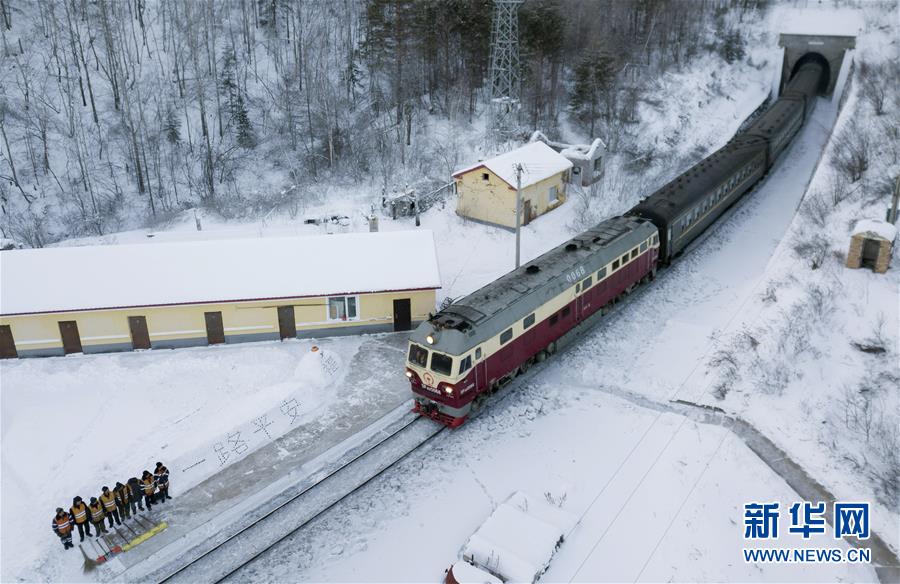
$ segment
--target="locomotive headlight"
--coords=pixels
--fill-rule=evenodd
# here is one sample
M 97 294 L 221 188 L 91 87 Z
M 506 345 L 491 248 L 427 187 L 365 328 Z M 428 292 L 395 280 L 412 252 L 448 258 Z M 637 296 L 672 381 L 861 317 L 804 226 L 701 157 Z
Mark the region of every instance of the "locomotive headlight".
M 445 386 L 445 392 L 448 396 L 451 395 L 452 395 L 453 389 L 451 386 L 447 386 L 446 388 Z
M 413 376 L 413 375 L 412 371 L 408 370 L 406 370 L 405 373 L 406 376 L 411 379 Z
M 430 334 L 428 335 L 427 335 L 425 339 L 427 343 L 431 345 L 435 344 L 435 339 L 434 335 Z

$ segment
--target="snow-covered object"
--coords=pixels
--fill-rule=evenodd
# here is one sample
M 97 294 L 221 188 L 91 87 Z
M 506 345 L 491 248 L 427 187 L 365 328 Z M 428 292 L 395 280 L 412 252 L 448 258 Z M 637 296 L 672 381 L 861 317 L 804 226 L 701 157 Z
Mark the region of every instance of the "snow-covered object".
M 491 574 L 480 569 L 465 561 L 457 561 L 451 568 L 445 581 L 448 584 L 502 584 L 501 580 Z
M 835 10 L 782 8 L 773 14 L 773 22 L 777 22 L 776 30 L 782 34 L 840 36 L 856 36 L 864 25 L 864 21 L 861 12 L 850 8 Z
M 871 234 L 888 241 L 893 242 L 897 234 L 897 227 L 883 220 L 868 219 L 858 221 L 851 235 Z
M 572 167 L 572 162 L 542 142 L 533 142 L 490 159 L 474 164 L 456 171 L 452 177 L 456 177 L 481 167 L 485 167 L 513 188 L 516 188 L 516 165 L 522 164 L 521 187 L 524 188 L 556 175 Z
M 516 492 L 506 501 L 498 506 L 491 515 L 468 540 L 461 551 L 461 557 L 507 581 L 522 582 L 533 582 L 546 570 L 555 551 L 562 542 L 565 535 L 576 523 L 575 517 L 568 513 L 543 501 L 529 497 L 521 492 Z
M 3 283 L 0 293 L 0 314 L 7 315 L 42 312 L 301 297 L 403 290 L 440 288 L 440 280 L 432 231 L 426 230 L 292 237 L 216 240 L 147 244 L 70 247 L 4 251 L 0 256 L 0 273 Z
M 597 151 L 606 148 L 605 143 L 599 138 L 595 138 L 590 145 L 584 144 L 570 144 L 551 140 L 544 134 L 540 130 L 536 130 L 529 139 L 529 143 L 542 142 L 548 144 L 554 149 L 558 149 L 561 154 L 570 160 L 582 160 L 587 161 L 594 160 L 597 156 Z

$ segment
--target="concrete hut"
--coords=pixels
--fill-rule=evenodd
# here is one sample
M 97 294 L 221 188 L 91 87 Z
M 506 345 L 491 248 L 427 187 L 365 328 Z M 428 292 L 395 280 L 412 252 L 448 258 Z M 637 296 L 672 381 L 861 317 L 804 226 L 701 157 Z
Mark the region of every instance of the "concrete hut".
M 238 342 L 409 330 L 433 312 L 440 281 L 432 232 L 425 230 L 316 236 L 217 240 L 0 251 L 0 358 L 171 348 Z
M 522 169 L 521 178 L 522 202 L 520 221 L 522 225 L 527 225 L 530 221 L 562 204 L 566 197 L 566 187 L 572 162 L 542 142 L 534 142 L 498 156 L 469 166 L 454 173 L 458 197 L 457 214 L 482 222 L 507 228 L 516 228 L 516 200 L 517 168 L 520 164 Z
M 885 273 L 888 268 L 892 254 L 893 242 L 897 234 L 897 230 L 895 226 L 885 221 L 879 220 L 866 219 L 858 222 L 852 233 L 847 262 L 847 268 L 857 269 L 862 267 L 870 268 L 877 273 Z

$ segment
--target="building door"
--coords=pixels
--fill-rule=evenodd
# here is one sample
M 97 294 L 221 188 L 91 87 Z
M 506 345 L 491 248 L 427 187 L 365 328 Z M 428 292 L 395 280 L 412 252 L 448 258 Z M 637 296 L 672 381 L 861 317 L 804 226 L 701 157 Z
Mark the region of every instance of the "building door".
M 10 325 L 0 325 L 0 358 L 14 358 L 18 357 Z
M 225 343 L 224 327 L 223 326 L 222 313 L 218 311 L 214 312 L 204 312 L 207 332 L 208 342 L 211 345 Z
M 405 298 L 403 299 L 397 299 L 393 300 L 393 321 L 394 331 L 406 331 L 411 329 L 411 308 L 410 299 Z
M 289 338 L 296 338 L 297 334 L 296 327 L 294 306 L 281 306 L 277 308 L 280 335 L 280 339 L 283 340 Z
M 133 350 L 151 349 L 151 344 L 146 319 L 144 316 L 132 316 L 128 318 L 132 341 Z
M 876 264 L 880 248 L 880 244 L 877 240 L 869 239 L 865 239 L 864 242 L 861 261 L 861 266 L 874 269 Z
M 524 219 L 523 221 L 524 225 L 528 225 L 532 219 L 532 205 L 530 200 L 524 200 Z
M 67 354 L 84 352 L 83 351 L 76 321 L 59 321 L 58 324 L 60 331 L 63 344 L 64 353 Z

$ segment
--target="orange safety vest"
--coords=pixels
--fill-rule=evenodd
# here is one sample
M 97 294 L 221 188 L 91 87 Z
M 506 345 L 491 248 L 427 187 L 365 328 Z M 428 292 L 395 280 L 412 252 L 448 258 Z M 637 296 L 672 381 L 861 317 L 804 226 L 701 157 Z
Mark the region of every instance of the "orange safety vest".
M 130 487 L 127 485 L 123 485 L 122 489 L 117 489 L 113 491 L 118 502 L 123 505 L 127 504 L 130 500 Z
M 91 518 L 94 523 L 102 522 L 105 515 L 102 505 L 99 502 L 95 505 L 88 505 L 91 513 Z
M 54 516 L 53 520 L 53 524 L 58 532 L 60 534 L 64 536 L 69 534 L 72 530 L 72 525 L 69 518 L 68 513 L 62 517 Z
M 153 495 L 155 490 L 155 482 L 153 478 L 149 477 L 142 480 L 143 488 L 145 495 Z
M 108 491 L 108 496 L 102 493 L 99 498 L 103 505 L 106 511 L 112 511 L 116 509 L 115 498 L 114 494 L 110 491 Z
M 76 524 L 84 524 L 87 520 L 87 509 L 86 505 L 82 502 L 79 506 L 74 506 L 70 508 L 70 511 L 74 517 Z

